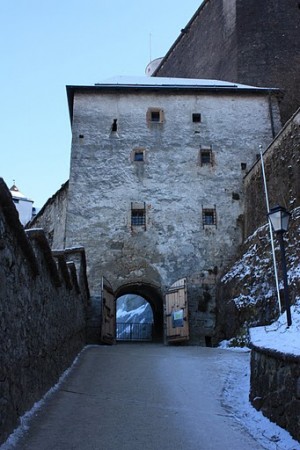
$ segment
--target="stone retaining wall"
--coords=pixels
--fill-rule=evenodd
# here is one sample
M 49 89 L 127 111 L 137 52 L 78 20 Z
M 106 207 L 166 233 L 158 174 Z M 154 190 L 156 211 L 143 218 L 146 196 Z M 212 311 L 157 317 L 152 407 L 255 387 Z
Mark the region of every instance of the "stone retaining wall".
M 250 400 L 255 408 L 260 411 L 272 421 L 289 431 L 293 437 L 300 442 L 300 357 L 281 353 L 253 346 L 251 354 L 251 379 Z
M 267 223 L 254 232 L 244 243 L 240 250 L 240 257 L 236 261 L 222 277 L 218 286 L 217 301 L 217 335 L 219 340 L 228 339 L 238 336 L 238 340 L 247 339 L 247 331 L 249 327 L 269 324 L 278 318 L 279 312 L 273 264 L 269 232 L 269 228 Z M 300 206 L 291 211 L 292 214 L 288 232 L 284 235 L 285 243 L 290 301 L 293 305 L 300 291 L 299 267 L 300 263 L 299 241 L 300 237 Z M 277 238 L 274 233 L 274 239 L 279 281 L 280 295 L 283 308 L 283 280 L 281 268 L 280 251 Z
M 86 342 L 86 317 L 89 300 L 89 294 L 85 269 L 85 254 L 83 248 L 78 248 L 52 253 L 44 233 L 41 229 L 24 230 L 18 218 L 18 214 L 12 200 L 11 195 L 4 182 L 0 177 L 0 362 L 0 443 L 4 441 L 18 424 L 18 419 L 55 384 L 62 373 L 71 363 Z

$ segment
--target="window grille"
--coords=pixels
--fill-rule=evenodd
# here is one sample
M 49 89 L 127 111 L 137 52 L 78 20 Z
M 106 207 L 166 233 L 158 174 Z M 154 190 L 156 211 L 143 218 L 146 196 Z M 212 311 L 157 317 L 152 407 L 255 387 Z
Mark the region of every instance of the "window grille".
M 212 149 L 211 147 L 209 148 L 201 148 L 200 151 L 199 156 L 200 164 L 201 166 L 208 165 L 213 165 L 213 158 Z
M 145 230 L 146 228 L 146 210 L 145 203 L 141 203 L 133 202 L 131 204 L 131 227 L 144 227 Z
M 203 227 L 207 225 L 209 226 L 214 225 L 216 226 L 217 224 L 216 209 L 209 209 L 203 208 L 202 211 L 202 217 Z
M 132 210 L 131 215 L 131 225 L 134 226 L 145 226 L 145 210 Z

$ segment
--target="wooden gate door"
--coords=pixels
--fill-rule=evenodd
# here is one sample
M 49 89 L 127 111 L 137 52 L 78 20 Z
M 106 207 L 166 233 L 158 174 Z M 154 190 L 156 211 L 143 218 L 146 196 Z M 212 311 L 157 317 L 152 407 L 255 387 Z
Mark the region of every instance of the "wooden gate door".
M 107 344 L 116 344 L 116 305 L 115 296 L 112 288 L 109 282 L 103 276 L 102 281 L 102 312 L 101 335 L 101 342 Z
M 187 296 L 186 279 L 184 278 L 179 280 L 171 286 L 165 297 L 165 308 L 166 330 L 166 335 L 167 343 L 185 341 L 189 339 L 188 307 Z

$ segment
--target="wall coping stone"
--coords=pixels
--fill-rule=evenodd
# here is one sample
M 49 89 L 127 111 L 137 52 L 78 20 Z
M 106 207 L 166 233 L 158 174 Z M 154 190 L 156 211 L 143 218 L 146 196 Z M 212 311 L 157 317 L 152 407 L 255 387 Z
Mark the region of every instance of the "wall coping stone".
M 73 287 L 73 285 L 71 280 L 69 271 L 64 253 L 52 252 L 53 257 L 56 259 L 57 259 L 58 264 L 62 277 L 68 290 L 71 290 Z
M 81 292 L 80 289 L 78 282 L 77 275 L 76 267 L 74 262 L 72 261 L 66 263 L 68 267 L 69 271 L 72 281 L 73 286 L 78 294 Z
M 289 353 L 280 352 L 280 351 L 268 348 L 257 346 L 251 342 L 250 342 L 249 346 L 250 348 L 258 353 L 265 354 L 278 360 L 282 360 L 288 362 L 292 362 L 300 364 L 300 356 Z
M 77 255 L 80 256 L 81 260 L 81 266 L 83 270 L 84 281 L 87 298 L 90 299 L 90 294 L 88 281 L 87 276 L 87 265 L 85 248 L 82 246 L 76 246 L 78 247 L 66 248 L 65 247 L 64 252 L 67 258 L 70 257 Z
M 57 266 L 55 260 L 53 259 L 52 252 L 45 234 L 44 230 L 36 228 L 37 229 L 29 229 L 25 231 L 30 240 L 36 242 L 42 251 L 44 258 L 48 268 L 49 272 L 56 287 L 61 287 L 61 282 Z

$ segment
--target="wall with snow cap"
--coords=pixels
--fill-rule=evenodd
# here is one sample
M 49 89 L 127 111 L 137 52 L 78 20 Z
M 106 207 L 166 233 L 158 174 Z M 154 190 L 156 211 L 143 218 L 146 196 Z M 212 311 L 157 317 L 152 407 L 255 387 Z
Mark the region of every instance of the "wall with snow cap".
M 295 328 L 294 337 L 294 342 L 295 350 L 292 349 L 293 345 L 293 333 L 288 330 L 281 325 L 281 332 L 276 333 L 275 330 L 268 327 L 265 329 L 253 329 L 253 336 L 251 335 L 251 359 L 250 400 L 254 407 L 260 411 L 272 421 L 289 431 L 293 438 L 300 442 L 300 365 L 299 322 L 296 330 L 296 323 L 291 326 Z M 271 346 L 268 340 L 270 333 L 273 340 Z M 276 343 L 280 348 L 280 350 L 276 349 Z M 286 333 L 289 339 L 284 339 Z M 276 323 L 279 329 L 280 324 Z M 284 342 L 280 345 L 281 340 Z
M 0 178 L 0 335 L 1 349 L 0 372 L 0 443 L 4 441 L 8 435 L 18 425 L 18 418 L 36 402 L 58 379 L 60 375 L 70 364 L 85 343 L 86 335 L 86 314 L 88 303 L 88 289 L 85 271 L 85 254 L 82 248 L 58 252 L 53 256 L 43 230 L 39 229 L 32 229 L 25 232 L 18 218 L 17 212 L 8 189 L 3 180 Z

